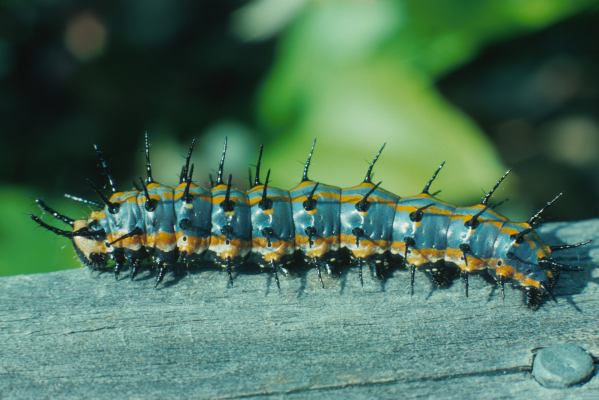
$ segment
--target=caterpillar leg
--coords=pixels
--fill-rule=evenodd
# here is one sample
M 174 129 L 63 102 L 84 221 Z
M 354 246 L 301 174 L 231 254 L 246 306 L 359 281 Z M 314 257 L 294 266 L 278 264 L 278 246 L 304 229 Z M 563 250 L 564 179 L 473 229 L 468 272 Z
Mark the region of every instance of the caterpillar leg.
M 372 258 L 370 264 L 371 270 L 371 274 L 373 271 L 375 277 L 380 280 L 384 281 L 390 277 L 393 271 L 389 262 L 389 255 L 387 252 L 382 254 L 375 254 Z
M 462 271 L 461 273 L 461 277 L 463 284 L 465 292 L 466 297 L 469 297 L 469 276 L 468 272 Z
M 413 296 L 414 292 L 414 288 L 415 278 L 416 267 L 414 264 L 410 264 L 409 266 L 410 276 L 410 296 Z
M 364 285 L 364 275 L 363 271 L 365 264 L 369 267 L 372 267 L 373 265 L 369 259 L 366 259 L 362 257 L 352 257 L 351 260 L 351 264 L 358 267 L 358 273 L 361 286 L 362 288 Z
M 524 291 L 524 301 L 527 306 L 533 310 L 537 310 L 543 302 L 543 296 L 541 292 L 537 289 L 532 287 L 527 287 Z
M 242 257 L 232 257 L 227 255 L 222 258 L 216 258 L 216 265 L 222 268 L 226 271 L 228 279 L 227 284 L 227 288 L 233 288 L 234 284 L 234 272 L 236 272 L 240 266 L 244 264 L 246 258 Z M 267 264 L 265 268 L 270 269 L 270 264 Z M 235 276 L 237 276 L 237 273 L 235 273 Z
M 452 263 L 448 263 L 442 260 L 434 261 L 427 270 L 429 273 L 432 281 L 435 286 L 441 288 L 447 288 L 453 283 L 455 279 L 459 274 L 459 269 Z
M 323 289 L 325 288 L 324 283 L 322 277 L 321 267 L 321 263 L 320 262 L 316 262 L 316 266 L 319 280 L 320 280 L 321 286 Z
M 357 260 L 359 271 L 359 275 L 360 283 L 362 287 L 364 286 L 363 277 L 363 260 L 362 258 L 358 258 Z
M 139 271 L 141 264 L 141 260 L 137 259 L 139 260 L 135 260 L 132 264 L 130 273 L 129 277 L 132 282 Z
M 501 292 L 501 296 L 503 302 L 505 299 L 505 285 L 506 281 L 504 278 L 500 277 L 498 280 L 498 285 L 500 286 Z
M 115 265 L 114 270 L 113 269 L 115 280 L 117 280 L 118 281 L 121 269 L 123 268 L 124 264 L 119 262 L 118 261 Z
M 323 270 L 328 275 L 332 275 L 338 271 L 335 271 L 333 263 L 336 262 L 339 255 L 333 252 L 329 252 L 331 253 L 327 253 L 322 257 L 314 257 L 304 256 L 303 260 L 309 267 L 317 269 L 318 277 L 322 288 L 325 288 L 323 277 Z
M 280 291 L 280 283 L 278 273 L 278 267 L 277 263 L 273 260 L 272 259 L 270 263 L 272 271 L 274 275 L 278 290 Z
M 132 281 L 140 269 L 142 260 L 147 257 L 146 251 L 142 248 L 138 250 L 134 250 L 125 248 L 124 251 L 124 256 L 127 265 L 130 269 L 129 277 Z
M 155 289 L 156 288 L 157 288 L 160 283 L 161 283 L 165 276 L 167 271 L 167 265 L 163 263 L 161 263 L 158 269 L 158 273 L 156 277 Z
M 122 249 L 115 249 L 112 254 L 112 257 L 115 262 L 115 265 L 113 269 L 115 280 L 118 280 L 121 271 L 126 264 L 126 259 L 124 253 Z
M 158 273 L 156 277 L 156 281 L 155 288 L 160 284 L 169 270 L 172 270 L 178 258 L 178 253 L 176 249 L 171 251 L 162 251 L 154 248 L 154 256 L 158 266 Z
M 230 257 L 227 257 L 226 259 L 226 263 L 225 268 L 228 275 L 228 287 L 233 287 L 233 283 L 232 266 L 232 262 Z

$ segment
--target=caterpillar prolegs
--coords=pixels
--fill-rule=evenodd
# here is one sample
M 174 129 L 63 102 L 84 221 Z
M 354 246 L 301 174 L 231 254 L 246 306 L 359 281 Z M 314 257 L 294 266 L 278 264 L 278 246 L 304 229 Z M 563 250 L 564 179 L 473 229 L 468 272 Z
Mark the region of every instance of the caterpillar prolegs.
M 70 199 L 84 203 L 96 209 L 86 219 L 76 220 L 61 214 L 38 199 L 38 205 L 58 220 L 70 226 L 71 230 L 63 230 L 43 222 L 38 216 L 32 215 L 34 222 L 53 233 L 70 238 L 82 263 L 92 269 L 113 271 L 117 279 L 123 268 L 129 268 L 132 280 L 143 267 L 156 270 L 156 285 L 160 284 L 167 272 L 183 264 L 189 268 L 208 262 L 226 270 L 232 285 L 234 271 L 242 271 L 242 265 L 254 264 L 274 274 L 279 286 L 279 271 L 286 272 L 301 263 L 317 269 L 322 282 L 321 273 L 332 273 L 344 266 L 359 268 L 361 280 L 363 267 L 373 267 L 379 277 L 384 279 L 397 268 L 409 269 L 412 291 L 416 270 L 426 270 L 438 283 L 460 274 L 468 295 L 468 276 L 483 272 L 490 275 L 503 291 L 506 282 L 523 290 L 527 304 L 534 309 L 550 296 L 561 271 L 579 268 L 563 264 L 552 258 L 554 252 L 583 245 L 589 242 L 552 246 L 543 243 L 535 229 L 540 225 L 543 212 L 556 201 L 561 194 L 550 201 L 527 221 L 513 222 L 497 212 L 490 199 L 509 172 L 504 174 L 478 204 L 461 208 L 441 201 L 429 190 L 445 163 L 439 166 L 419 194 L 402 198 L 383 189 L 380 182 L 372 182 L 373 169 L 383 150 L 384 144 L 370 164 L 363 180 L 353 187 L 341 188 L 312 180 L 308 175 L 316 141 L 312 144 L 298 185 L 288 191 L 270 186 L 270 169 L 263 183 L 261 177 L 262 145 L 260 149 L 254 176 L 250 173 L 250 187 L 246 192 L 232 187 L 232 176 L 224 174 L 227 145 L 226 137 L 215 180 L 206 189 L 193 182 L 194 165 L 191 161 L 196 140 L 190 146 L 176 187 L 162 185 L 153 179 L 149 139 L 145 135 L 146 178 L 134 184 L 133 190 L 119 192 L 100 147 L 94 147 L 109 194 L 90 180 L 90 184 L 102 203 L 66 194 Z

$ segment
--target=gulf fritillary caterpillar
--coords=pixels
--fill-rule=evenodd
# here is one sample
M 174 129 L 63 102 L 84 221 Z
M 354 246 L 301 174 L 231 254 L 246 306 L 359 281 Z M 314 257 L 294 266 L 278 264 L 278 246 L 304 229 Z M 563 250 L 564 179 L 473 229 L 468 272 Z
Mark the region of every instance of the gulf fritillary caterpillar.
M 100 147 L 94 146 L 100 167 L 111 193 L 108 197 L 92 180 L 88 182 L 101 199 L 101 203 L 68 195 L 72 199 L 96 208 L 87 219 L 75 220 L 59 213 L 40 200 L 35 200 L 42 209 L 72 228 L 69 232 L 47 224 L 35 215 L 30 216 L 36 223 L 55 234 L 70 238 L 82 263 L 94 270 L 112 270 L 117 278 L 123 268 L 131 268 L 131 280 L 144 266 L 157 270 L 156 286 L 162 281 L 166 273 L 177 265 L 195 266 L 205 259 L 226 270 L 232 286 L 234 271 L 249 262 L 273 273 L 279 286 L 278 270 L 287 271 L 298 260 L 317 269 L 323 287 L 321 270 L 333 273 L 341 263 L 358 267 L 362 281 L 362 266 L 372 266 L 379 277 L 384 278 L 398 266 L 409 269 L 412 292 L 416 270 L 428 271 L 437 283 L 460 274 L 468 296 L 468 278 L 472 273 L 487 272 L 503 290 L 507 282 L 523 290 L 525 301 L 531 308 L 537 308 L 551 292 L 562 270 L 579 270 L 551 258 L 554 252 L 581 246 L 589 242 L 552 246 L 544 244 L 535 230 L 541 222 L 541 214 L 559 198 L 559 194 L 525 222 L 513 222 L 495 211 L 489 200 L 510 171 L 504 174 L 477 205 L 460 207 L 443 202 L 430 193 L 430 187 L 445 164 L 440 165 L 418 195 L 400 198 L 372 182 L 373 168 L 383 150 L 383 145 L 369 166 L 363 181 L 353 187 L 341 188 L 314 181 L 308 175 L 316 139 L 311 146 L 300 183 L 289 191 L 269 186 L 270 169 L 263 184 L 260 177 L 263 146 L 260 147 L 254 179 L 250 176 L 250 189 L 246 192 L 233 188 L 230 174 L 225 183 L 224 168 L 227 145 L 226 137 L 216 177 L 210 188 L 203 188 L 192 182 L 194 166 L 191 161 L 195 140 L 191 144 L 176 187 L 162 185 L 153 179 L 148 134 L 145 138 L 146 176 L 134 190 L 118 191 Z

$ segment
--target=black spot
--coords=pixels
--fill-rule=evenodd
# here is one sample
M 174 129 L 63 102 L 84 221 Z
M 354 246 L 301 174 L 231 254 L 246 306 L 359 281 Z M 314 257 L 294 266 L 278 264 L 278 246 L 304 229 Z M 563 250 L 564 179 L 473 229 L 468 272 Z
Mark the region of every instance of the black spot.
M 186 218 L 180 221 L 179 224 L 180 229 L 185 230 L 191 228 L 192 225 L 191 220 L 190 220 Z

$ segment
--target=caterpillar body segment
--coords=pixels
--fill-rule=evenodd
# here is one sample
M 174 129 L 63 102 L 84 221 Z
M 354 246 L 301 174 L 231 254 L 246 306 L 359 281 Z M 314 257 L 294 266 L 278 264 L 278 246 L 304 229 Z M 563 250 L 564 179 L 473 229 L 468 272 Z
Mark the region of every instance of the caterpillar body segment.
M 209 248 L 212 226 L 211 219 L 204 217 L 212 214 L 212 197 L 210 191 L 199 186 L 191 182 L 182 182 L 174 189 L 174 210 L 176 218 L 175 232 L 177 243 L 177 247 L 181 261 L 188 264 L 201 259 Z
M 324 267 L 327 271 L 332 272 L 340 249 L 340 218 L 341 188 L 306 180 L 290 190 L 294 225 L 296 250 L 305 262 L 318 268 Z
M 392 244 L 389 252 L 396 257 L 400 257 L 406 265 L 412 265 L 417 268 L 444 259 L 447 248 L 447 234 L 453 211 L 455 207 L 439 201 L 427 194 L 422 194 L 417 196 L 402 198 L 396 204 L 393 225 Z
M 226 270 L 232 284 L 234 271 L 249 262 L 275 274 L 278 283 L 278 271 L 286 271 L 298 262 L 331 273 L 342 263 L 360 268 L 373 266 L 379 277 L 386 277 L 396 266 L 410 269 L 412 285 L 417 269 L 431 272 L 436 281 L 457 271 L 461 275 L 468 294 L 468 276 L 482 272 L 489 273 L 502 288 L 508 283 L 525 290 L 527 304 L 536 308 L 551 292 L 561 269 L 567 268 L 552 258 L 552 248 L 557 251 L 586 244 L 550 246 L 544 244 L 534 229 L 538 225 L 541 212 L 555 201 L 557 196 L 526 222 L 513 222 L 494 210 L 489 200 L 507 173 L 496 184 L 480 203 L 467 207 L 458 207 L 444 202 L 429 193 L 429 187 L 445 163 L 442 163 L 420 194 L 401 198 L 372 182 L 372 170 L 381 153 L 382 148 L 371 163 L 363 182 L 348 188 L 341 188 L 308 179 L 308 172 L 314 147 L 310 151 L 300 183 L 289 191 L 269 186 L 270 170 L 263 184 L 260 180 L 261 148 L 254 179 L 250 176 L 250 188 L 247 192 L 232 187 L 232 176 L 224 180 L 225 143 L 216 180 L 211 188 L 203 188 L 192 181 L 193 167 L 190 163 L 193 143 L 181 172 L 180 183 L 175 187 L 165 186 L 153 180 L 149 154 L 149 143 L 146 136 L 147 178 L 136 184 L 136 190 L 118 192 L 103 156 L 96 146 L 103 173 L 113 191 L 109 197 L 92 184 L 104 204 L 102 209 L 93 211 L 86 220 L 74 220 L 59 213 L 39 200 L 39 207 L 72 228 L 68 231 L 53 227 L 33 216 L 34 221 L 46 229 L 73 240 L 76 252 L 84 264 L 93 269 L 105 269 L 110 259 L 116 276 L 125 267 L 131 268 L 131 277 L 148 264 L 157 269 L 157 284 L 163 279 L 167 271 L 182 263 L 189 267 L 207 261 Z
M 137 206 L 142 212 L 142 228 L 145 233 L 143 243 L 145 248 L 158 262 L 170 265 L 174 264 L 177 260 L 176 256 L 177 244 L 175 229 L 177 223 L 174 205 L 174 192 L 173 188 L 153 182 L 147 185 L 147 189 L 149 193 L 149 200 L 143 194 L 137 198 Z M 147 204 L 152 204 L 148 208 Z
M 252 241 L 251 245 L 252 253 L 251 260 L 262 268 L 283 269 L 293 261 L 295 250 L 295 234 L 291 198 L 288 191 L 259 184 L 248 190 L 248 200 L 250 205 L 252 234 Z
M 386 262 L 388 253 L 393 241 L 393 222 L 395 215 L 395 209 L 399 198 L 395 195 L 370 182 L 365 181 L 353 187 L 342 189 L 340 214 L 341 224 L 340 245 L 349 251 L 351 263 L 361 268 L 364 265 L 373 266 L 379 276 L 385 275 L 388 266 Z
M 251 250 L 251 234 L 250 209 L 248 199 L 245 192 L 230 187 L 230 185 L 218 184 L 211 189 L 212 210 L 211 215 L 211 233 L 208 251 L 208 258 L 217 264 L 228 269 L 235 268 L 243 262 Z

